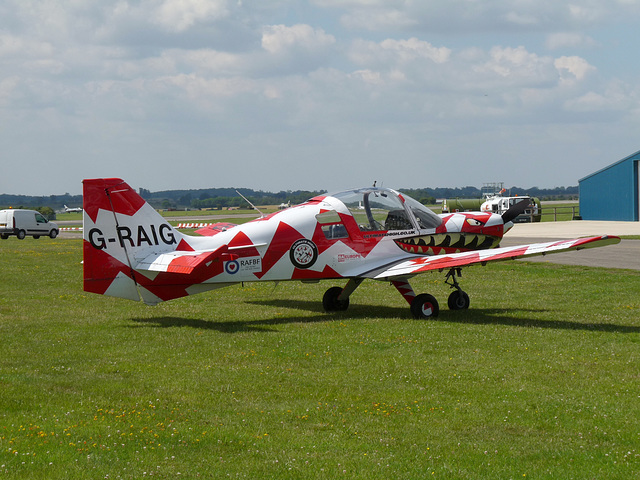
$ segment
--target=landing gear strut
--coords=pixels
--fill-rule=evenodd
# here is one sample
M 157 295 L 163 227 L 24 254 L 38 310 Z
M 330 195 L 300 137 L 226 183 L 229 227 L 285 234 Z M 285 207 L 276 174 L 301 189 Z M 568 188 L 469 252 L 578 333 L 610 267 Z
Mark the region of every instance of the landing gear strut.
M 416 295 L 408 281 L 403 279 L 390 281 L 409 304 L 412 315 L 417 319 L 425 319 L 436 318 L 439 313 L 439 304 L 435 297 L 426 293 Z M 362 282 L 364 278 L 351 278 L 344 288 L 335 286 L 328 289 L 323 296 L 323 307 L 326 312 L 345 311 L 349 306 L 349 297 Z M 450 310 L 464 310 L 469 308 L 470 302 L 469 295 L 461 289 L 457 279 L 461 274 L 461 268 L 451 268 L 445 277 L 445 283 L 455 290 L 448 296 L 448 306 Z
M 448 306 L 450 310 L 464 310 L 469 308 L 470 303 L 470 299 L 468 294 L 462 290 L 455 276 L 461 277 L 461 268 L 451 268 L 445 279 L 445 283 L 451 286 L 450 287 L 456 289 L 448 296 Z

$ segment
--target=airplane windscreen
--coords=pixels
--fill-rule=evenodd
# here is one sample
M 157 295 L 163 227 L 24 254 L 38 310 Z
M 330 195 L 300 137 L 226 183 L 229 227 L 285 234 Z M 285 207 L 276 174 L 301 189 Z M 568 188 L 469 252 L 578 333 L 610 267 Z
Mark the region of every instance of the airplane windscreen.
M 417 219 L 420 229 L 434 229 L 438 227 L 442 224 L 442 219 L 436 214 L 428 208 L 419 202 L 405 194 L 402 194 L 406 204 L 408 205 L 410 209 Z
M 362 231 L 407 230 L 415 229 L 413 222 L 403 203 L 395 191 L 387 189 L 371 188 L 356 189 L 332 195 L 344 203 L 351 213 Z M 441 224 L 440 218 L 423 205 L 407 196 L 403 195 L 420 228 L 425 229 L 435 228 Z

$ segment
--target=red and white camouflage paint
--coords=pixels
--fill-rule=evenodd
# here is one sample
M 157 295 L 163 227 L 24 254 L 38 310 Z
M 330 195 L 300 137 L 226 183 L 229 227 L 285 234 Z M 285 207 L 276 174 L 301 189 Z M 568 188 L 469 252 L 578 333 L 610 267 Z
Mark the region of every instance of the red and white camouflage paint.
M 429 294 L 416 295 L 408 281 L 417 274 L 433 270 L 446 271 L 446 281 L 453 289 L 448 301 L 449 309 L 468 309 L 470 299 L 457 282 L 461 267 L 477 264 L 614 244 L 620 241 L 618 237 L 604 236 L 503 248 L 499 247 L 500 240 L 522 208 L 517 205 L 501 216 L 486 212 L 471 212 L 437 215 L 417 201 L 392 189 L 369 187 L 315 197 L 304 203 L 240 225 L 216 224 L 197 230 L 198 236 L 185 235 L 173 227 L 120 178 L 84 179 L 83 186 L 84 223 L 83 227 L 84 289 L 90 292 L 144 302 L 149 305 L 242 282 L 267 281 L 345 279 L 346 286 L 329 288 L 322 299 L 325 311 L 344 310 L 349 306 L 349 297 L 364 279 L 384 280 L 394 285 L 410 305 L 412 314 L 418 318 L 436 317 L 439 311 L 438 301 Z

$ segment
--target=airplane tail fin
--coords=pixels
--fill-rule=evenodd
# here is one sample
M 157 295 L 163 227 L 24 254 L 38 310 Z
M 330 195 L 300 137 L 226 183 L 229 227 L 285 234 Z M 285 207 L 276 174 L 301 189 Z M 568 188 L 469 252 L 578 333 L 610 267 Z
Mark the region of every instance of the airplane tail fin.
M 146 304 L 155 304 L 167 299 L 145 287 L 155 280 L 156 272 L 142 272 L 135 269 L 142 260 L 150 256 L 173 252 L 177 250 L 193 250 L 185 241 L 184 236 L 176 230 L 124 181 L 116 178 L 88 179 L 83 181 L 83 252 L 84 290 L 90 292 L 138 301 L 142 299 Z

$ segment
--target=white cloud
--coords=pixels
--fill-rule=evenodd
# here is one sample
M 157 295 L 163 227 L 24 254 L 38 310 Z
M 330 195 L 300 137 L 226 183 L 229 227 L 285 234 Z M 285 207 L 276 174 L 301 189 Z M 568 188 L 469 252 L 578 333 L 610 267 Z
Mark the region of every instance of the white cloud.
M 407 40 L 402 40 L 386 39 L 380 43 L 380 47 L 384 50 L 396 55 L 400 61 L 411 61 L 420 58 L 432 60 L 436 63 L 444 63 L 450 58 L 451 50 L 445 47 L 435 48 L 429 42 L 421 41 L 414 37 Z
M 177 76 L 160 79 L 160 87 L 162 84 L 173 85 L 184 91 L 190 99 L 198 104 L 205 103 L 209 100 L 219 97 L 232 97 L 244 93 L 257 93 L 258 89 L 255 83 L 247 79 L 231 77 L 229 78 L 205 78 L 192 74 L 186 75 L 182 74 Z
M 0 34 L 0 57 L 23 57 L 40 57 L 52 55 L 54 48 L 50 43 L 31 39 L 20 36 L 8 34 Z
M 607 14 L 606 10 L 612 6 L 615 8 L 615 4 L 612 5 L 608 2 L 604 2 L 593 2 L 589 4 L 578 5 L 573 3 L 568 5 L 568 9 L 570 14 L 571 19 L 581 24 L 591 24 L 598 21 Z
M 435 47 L 428 42 L 419 40 L 414 37 L 407 40 L 386 39 L 379 43 L 368 41 L 358 40 L 353 43 L 349 51 L 349 55 L 352 61 L 360 65 L 392 65 L 412 63 L 426 60 L 437 63 L 444 63 L 449 60 L 451 53 L 451 49 L 444 47 Z
M 20 83 L 20 78 L 16 76 L 12 76 L 0 79 L 0 105 L 3 105 L 8 102 L 9 99 L 13 97 L 15 89 L 17 88 Z
M 528 26 L 533 26 L 537 25 L 541 22 L 538 17 L 534 15 L 526 13 L 522 13 L 511 11 L 503 15 L 504 21 L 505 19 L 507 23 L 511 23 L 521 27 Z
M 218 20 L 228 15 L 227 4 L 227 0 L 164 0 L 156 9 L 153 15 L 155 21 L 166 28 L 171 31 L 180 32 L 185 30 L 197 23 Z
M 384 83 L 381 76 L 380 72 L 377 72 L 366 69 L 367 70 L 357 70 L 348 76 L 352 78 L 357 78 L 361 80 L 365 83 L 375 85 L 381 85 Z
M 315 29 L 308 25 L 297 24 L 290 27 L 283 25 L 272 25 L 264 27 L 262 38 L 262 47 L 271 54 L 286 54 L 292 51 L 323 51 L 335 44 L 335 37 L 326 33 L 322 28 Z
M 598 113 L 619 112 L 624 113 L 628 112 L 630 116 L 637 116 L 640 105 L 640 91 L 619 81 L 612 81 L 601 92 L 589 91 L 575 98 L 568 99 L 564 105 L 567 110 L 584 113 Z
M 357 30 L 368 30 L 372 31 L 389 30 L 405 30 L 419 25 L 416 19 L 411 17 L 405 12 L 393 9 L 381 8 L 376 6 L 376 8 L 371 10 L 367 9 L 360 10 L 343 15 L 340 22 L 347 28 Z
M 591 65 L 583 58 L 576 56 L 564 56 L 555 60 L 554 63 L 555 67 L 559 70 L 562 78 L 566 80 L 565 72 L 570 73 L 576 80 L 580 81 L 584 79 L 588 73 L 596 70 L 596 68 Z
M 572 99 L 565 102 L 565 107 L 569 110 L 580 112 L 586 112 L 597 111 L 609 108 L 608 102 L 604 95 L 593 92 L 589 92 L 576 99 Z
M 341 22 L 346 28 L 361 31 L 420 31 L 428 34 L 437 33 L 451 34 L 475 32 L 494 32 L 517 29 L 521 31 L 545 32 L 549 33 L 557 31 L 567 26 L 581 28 L 604 24 L 614 19 L 622 19 L 629 15 L 637 16 L 640 12 L 638 3 L 634 0 L 590 0 L 589 2 L 545 1 L 520 0 L 516 2 L 509 0 L 482 1 L 476 0 L 422 0 L 418 1 L 338 0 L 314 0 L 315 5 L 341 12 Z
M 597 42 L 592 38 L 587 35 L 579 33 L 555 33 L 548 35 L 544 45 L 551 50 L 555 50 L 563 48 L 592 47 L 597 46 Z
M 489 60 L 482 65 L 474 66 L 474 70 L 481 73 L 492 73 L 506 79 L 511 86 L 520 85 L 526 85 L 530 86 L 534 85 L 547 83 L 553 77 L 552 65 L 553 67 L 553 61 L 551 57 L 540 56 L 534 53 L 527 51 L 522 45 L 516 48 L 508 47 L 494 47 L 489 51 Z
M 206 183 L 231 181 L 209 160 L 213 150 L 217 162 L 243 162 L 258 171 L 260 188 L 291 188 L 290 180 L 273 175 L 297 155 L 310 161 L 334 162 L 335 170 L 349 163 L 397 177 L 399 187 L 409 180 L 424 184 L 418 173 L 407 178 L 406 171 L 421 172 L 430 158 L 454 164 L 477 154 L 488 168 L 510 156 L 552 154 L 557 145 L 541 145 L 540 134 L 560 144 L 584 145 L 581 158 L 597 144 L 612 145 L 613 139 L 594 127 L 592 136 L 584 134 L 585 124 L 605 118 L 619 141 L 634 142 L 640 123 L 636 64 L 624 61 L 637 46 L 632 35 L 617 37 L 616 21 L 640 21 L 637 2 L 593 0 L 576 8 L 566 1 L 398 0 L 273 0 L 134 0 L 68 0 L 64 1 L 8 0 L 0 3 L 0 120 L 4 135 L 3 155 L 37 163 L 43 158 L 82 165 L 88 154 L 101 158 L 103 165 L 122 163 L 133 174 L 141 161 L 154 166 L 140 173 L 141 178 L 166 170 L 179 158 Z M 447 169 L 428 168 L 428 182 L 453 185 L 479 178 L 474 161 L 455 173 L 464 172 L 466 180 Z M 360 183 L 350 168 L 338 180 L 329 168 L 325 180 L 313 178 L 301 188 L 338 187 L 334 182 Z M 144 186 L 173 188 L 172 180 L 158 174 Z M 408 167 L 401 172 L 388 172 L 388 158 L 401 158 Z M 272 167 L 263 170 L 252 158 Z M 75 184 L 60 189 L 73 191 Z

